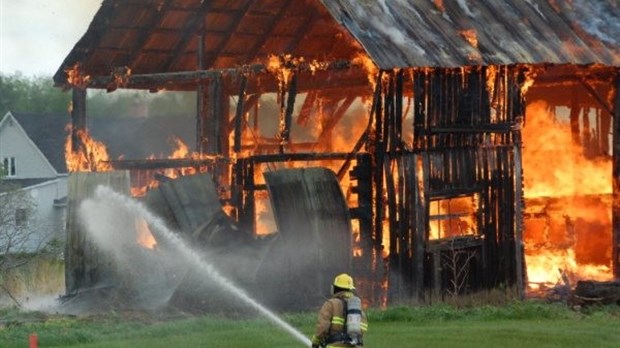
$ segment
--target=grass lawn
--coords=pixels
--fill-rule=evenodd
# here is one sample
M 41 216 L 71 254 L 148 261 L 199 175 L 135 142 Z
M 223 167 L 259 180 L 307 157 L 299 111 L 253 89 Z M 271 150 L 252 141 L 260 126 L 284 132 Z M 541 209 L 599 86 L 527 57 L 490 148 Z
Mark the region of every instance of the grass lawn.
M 618 347 L 620 340 L 620 306 L 610 306 L 576 311 L 561 305 L 527 302 L 499 306 L 488 306 L 460 309 L 447 306 L 413 307 L 402 307 L 369 311 L 370 328 L 365 340 L 365 347 L 460 347 Z M 195 317 L 154 313 L 108 313 L 86 317 L 53 316 L 40 313 L 25 313 L 14 310 L 0 311 L 0 347 L 28 347 L 28 335 L 37 332 L 40 347 L 246 347 L 250 348 L 302 347 L 301 342 L 263 318 L 238 319 L 210 316 Z M 315 313 L 284 314 L 284 319 L 307 336 L 312 335 Z

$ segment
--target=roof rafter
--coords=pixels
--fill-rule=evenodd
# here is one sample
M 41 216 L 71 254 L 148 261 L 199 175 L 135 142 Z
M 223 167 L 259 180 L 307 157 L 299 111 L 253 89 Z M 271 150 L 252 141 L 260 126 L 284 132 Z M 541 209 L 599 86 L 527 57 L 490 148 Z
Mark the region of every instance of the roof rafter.
M 247 0 L 244 6 L 237 11 L 239 11 L 233 21 L 233 22 L 228 31 L 222 39 L 214 50 L 215 54 L 210 58 L 204 62 L 204 67 L 210 67 L 214 64 L 218 57 L 229 42 L 235 33 L 239 25 L 243 19 L 246 15 L 250 7 L 254 4 L 254 0 Z
M 244 61 L 248 62 L 253 60 L 269 38 L 274 30 L 277 26 L 284 15 L 289 8 L 293 0 L 286 0 L 284 4 L 280 9 L 276 15 L 273 21 L 271 26 L 263 35 L 260 39 L 256 41 L 254 45 L 253 45 L 245 56 Z
M 192 38 L 204 25 L 204 17 L 212 5 L 212 1 L 204 1 L 200 6 L 193 14 L 185 28 L 184 33 L 181 39 L 177 44 L 172 51 L 177 53 L 165 64 L 162 70 L 165 71 L 170 71 L 171 67 L 175 65 L 183 55 L 181 54 L 187 47 Z
M 166 0 L 161 6 L 154 9 L 156 13 L 146 26 L 146 28 L 140 31 L 139 37 L 138 37 L 134 46 L 128 57 L 127 62 L 127 67 L 133 68 L 142 51 L 143 47 L 153 32 L 153 29 L 157 27 L 162 21 L 167 10 L 170 5 L 172 0 Z
M 302 24 L 295 32 L 292 37 L 291 41 L 285 50 L 285 53 L 291 53 L 296 50 L 296 48 L 300 45 L 301 41 L 305 38 L 310 29 L 314 26 L 315 21 L 317 18 L 319 13 L 315 7 L 313 7 L 311 13 L 307 16 Z

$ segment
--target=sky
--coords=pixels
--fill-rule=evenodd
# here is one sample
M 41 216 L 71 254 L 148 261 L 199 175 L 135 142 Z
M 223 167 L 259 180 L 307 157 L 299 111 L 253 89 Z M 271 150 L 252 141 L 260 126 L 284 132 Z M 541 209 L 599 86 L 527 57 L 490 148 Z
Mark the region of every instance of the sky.
M 101 5 L 102 0 L 0 0 L 0 74 L 11 75 L 19 72 L 27 76 L 51 76 L 56 72 L 69 52 L 86 31 L 94 15 Z

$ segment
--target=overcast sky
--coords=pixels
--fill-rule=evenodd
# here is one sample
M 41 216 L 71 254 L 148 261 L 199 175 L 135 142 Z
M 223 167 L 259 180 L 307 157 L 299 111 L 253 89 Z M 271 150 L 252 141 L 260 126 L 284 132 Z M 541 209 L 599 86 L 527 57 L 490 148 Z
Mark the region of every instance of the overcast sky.
M 43 75 L 53 75 L 73 47 L 86 31 L 102 0 L 0 0 L 0 73 L 10 75 L 19 71 L 28 76 Z

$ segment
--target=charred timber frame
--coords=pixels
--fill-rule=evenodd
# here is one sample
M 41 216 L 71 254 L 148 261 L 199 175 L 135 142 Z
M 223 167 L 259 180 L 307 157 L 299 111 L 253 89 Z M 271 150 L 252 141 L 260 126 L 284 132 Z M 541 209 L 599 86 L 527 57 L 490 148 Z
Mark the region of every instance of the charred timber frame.
M 246 93 L 251 94 L 263 92 L 273 92 L 278 90 L 277 81 L 264 64 L 254 64 L 236 68 L 203 70 L 160 73 L 128 75 L 126 79 L 119 81 L 112 76 L 91 76 L 85 83 L 85 88 L 95 88 L 113 90 L 117 88 L 142 89 L 154 91 L 159 90 L 192 90 L 200 83 L 220 77 L 236 81 L 243 75 L 255 77 L 248 80 Z M 304 73 L 304 78 L 300 79 L 297 89 L 298 93 L 313 90 L 321 90 L 351 88 L 356 88 L 368 90 L 367 76 L 362 67 L 345 60 L 340 60 L 327 63 L 321 63 L 318 69 L 310 64 L 302 63 L 292 68 L 299 73 Z M 236 84 L 232 83 L 227 86 L 226 94 L 237 94 Z M 330 83 L 325 84 L 328 76 Z
M 407 237 L 407 230 L 390 228 L 391 232 L 400 231 L 391 240 L 398 240 L 404 237 L 410 238 L 410 250 L 392 249 L 390 255 L 390 270 L 411 263 L 414 268 L 400 270 L 402 276 L 410 282 L 413 297 L 420 299 L 430 289 L 440 290 L 442 282 L 441 258 L 429 249 L 430 201 L 478 194 L 480 201 L 477 213 L 477 229 L 482 241 L 473 245 L 477 255 L 467 262 L 472 262 L 472 281 L 467 285 L 470 290 L 495 287 L 502 284 L 517 287 L 517 291 L 523 292 L 523 259 L 521 246 L 522 208 L 520 141 L 520 123 L 524 115 L 524 101 L 520 89 L 525 79 L 523 71 L 518 67 L 499 66 L 495 67 L 474 67 L 468 70 L 446 69 L 413 70 L 406 82 L 413 87 L 413 158 L 409 165 L 414 171 L 413 177 L 407 181 L 413 201 L 408 204 L 411 210 L 410 225 L 412 236 Z M 390 123 L 390 103 L 385 104 L 386 120 Z M 383 132 L 383 137 L 399 139 L 398 135 Z M 493 74 L 487 74 L 487 69 L 497 69 Z M 491 91 L 487 87 L 487 82 L 495 85 Z M 490 75 L 494 80 L 486 81 Z

